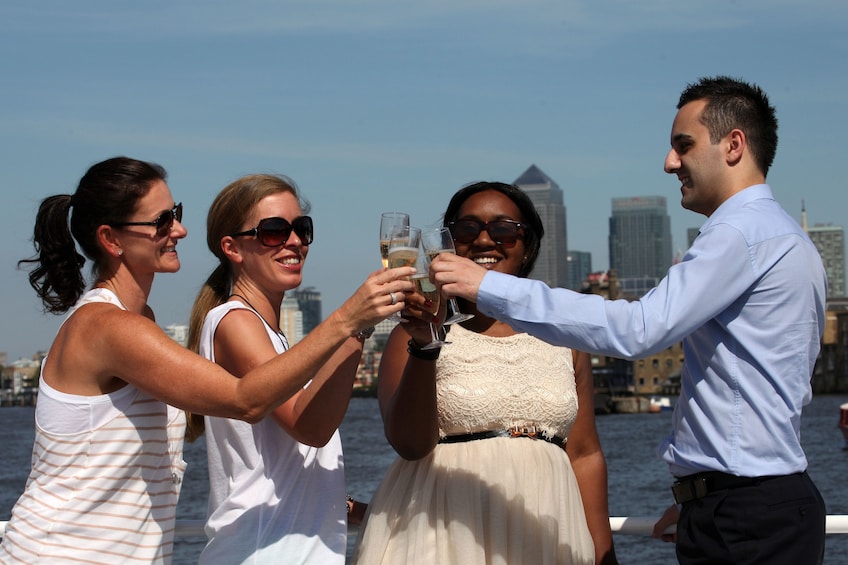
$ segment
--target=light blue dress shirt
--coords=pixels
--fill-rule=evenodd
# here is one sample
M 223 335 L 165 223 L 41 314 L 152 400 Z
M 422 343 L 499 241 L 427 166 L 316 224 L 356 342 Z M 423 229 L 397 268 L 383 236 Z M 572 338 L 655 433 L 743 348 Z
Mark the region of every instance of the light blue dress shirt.
M 681 378 L 681 393 L 674 409 L 672 433 L 659 445 L 658 452 L 676 478 L 711 469 L 741 476 L 785 475 L 805 470 L 808 464 L 800 443 L 800 418 L 803 406 L 811 400 L 811 378 L 825 322 L 826 276 L 818 251 L 798 224 L 775 202 L 768 184 L 750 186 L 725 201 L 705 222 L 693 244 L 680 263 L 673 265 L 661 282 L 638 301 L 606 300 L 597 295 L 586 295 L 495 272 L 487 272 L 479 289 L 477 305 L 481 312 L 546 341 L 584 351 L 628 359 L 644 358 L 683 340 L 685 360 Z

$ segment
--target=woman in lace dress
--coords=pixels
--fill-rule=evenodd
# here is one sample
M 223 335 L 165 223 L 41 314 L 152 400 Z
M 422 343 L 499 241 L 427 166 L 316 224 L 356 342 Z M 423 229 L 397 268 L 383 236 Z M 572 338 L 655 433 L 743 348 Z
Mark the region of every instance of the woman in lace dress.
M 588 355 L 565 348 L 553 347 L 481 314 L 472 302 L 460 304 L 474 318 L 450 328 L 447 345 L 434 351 L 421 349 L 430 339 L 426 325 L 416 318 L 398 326 L 388 340 L 380 367 L 379 400 L 386 436 L 399 455 L 372 498 L 354 554 L 354 562 L 366 565 L 406 563 L 471 565 L 480 564 L 616 563 L 608 517 L 606 465 L 594 423 L 593 383 Z M 445 213 L 443 224 L 451 228 L 458 254 L 497 271 L 525 276 L 533 269 L 544 228 L 531 200 L 514 185 L 482 182 L 465 187 L 454 195 Z

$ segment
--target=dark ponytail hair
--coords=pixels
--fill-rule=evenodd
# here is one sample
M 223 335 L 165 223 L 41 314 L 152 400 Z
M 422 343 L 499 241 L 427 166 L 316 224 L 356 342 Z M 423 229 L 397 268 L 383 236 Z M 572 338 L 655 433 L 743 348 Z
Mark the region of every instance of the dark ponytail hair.
M 136 209 L 139 200 L 146 195 L 155 181 L 166 181 L 167 174 L 161 166 L 125 157 L 115 157 L 93 165 L 80 180 L 77 190 L 73 195 L 54 195 L 43 200 L 36 217 L 33 239 L 36 255 L 18 262 L 19 267 L 28 264 L 34 265 L 29 275 L 29 282 L 41 299 L 46 312 L 62 313 L 71 308 L 85 291 L 86 283 L 81 270 L 87 258 L 92 261 L 92 275 L 97 276 L 103 266 L 104 254 L 97 241 L 96 229 L 102 225 L 126 221 Z M 77 252 L 77 244 L 84 255 Z

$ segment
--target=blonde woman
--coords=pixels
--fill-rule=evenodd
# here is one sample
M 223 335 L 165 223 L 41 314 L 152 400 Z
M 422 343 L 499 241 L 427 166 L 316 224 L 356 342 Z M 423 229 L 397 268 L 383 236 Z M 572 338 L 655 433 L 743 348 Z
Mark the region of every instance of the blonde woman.
M 403 304 L 403 291 L 410 283 L 396 279 L 410 274 L 410 269 L 381 270 L 371 275 L 344 304 L 291 349 L 280 328 L 280 308 L 285 292 L 298 288 L 313 236 L 313 224 L 292 180 L 274 175 L 250 175 L 237 180 L 222 190 L 211 205 L 207 221 L 207 245 L 220 262 L 200 292 L 193 311 L 190 332 L 191 346 L 235 375 L 241 375 L 277 356 L 287 360 L 285 373 L 309 376 L 309 383 L 260 422 L 249 423 L 220 417 L 206 417 L 210 483 L 209 513 L 206 528 L 209 541 L 200 558 L 201 564 L 270 563 L 344 564 L 348 506 L 346 500 L 341 443 L 337 429 L 346 411 L 367 332 L 334 340 L 334 328 L 343 323 L 350 310 L 378 303 L 380 312 L 387 313 L 386 306 Z

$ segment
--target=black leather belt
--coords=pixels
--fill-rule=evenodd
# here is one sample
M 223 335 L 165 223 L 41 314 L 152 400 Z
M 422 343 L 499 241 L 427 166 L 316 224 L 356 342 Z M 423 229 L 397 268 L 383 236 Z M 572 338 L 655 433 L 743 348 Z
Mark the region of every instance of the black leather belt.
M 720 472 L 704 472 L 679 478 L 671 488 L 675 499 L 676 503 L 681 504 L 704 497 L 717 491 L 756 485 L 768 480 L 776 478 L 777 476 L 742 477 Z
M 457 443 L 499 437 L 527 437 L 533 439 L 539 439 L 560 446 L 564 446 L 567 439 L 557 436 L 545 436 L 534 427 L 516 427 L 508 429 L 492 430 L 446 436 L 440 439 L 438 443 Z

